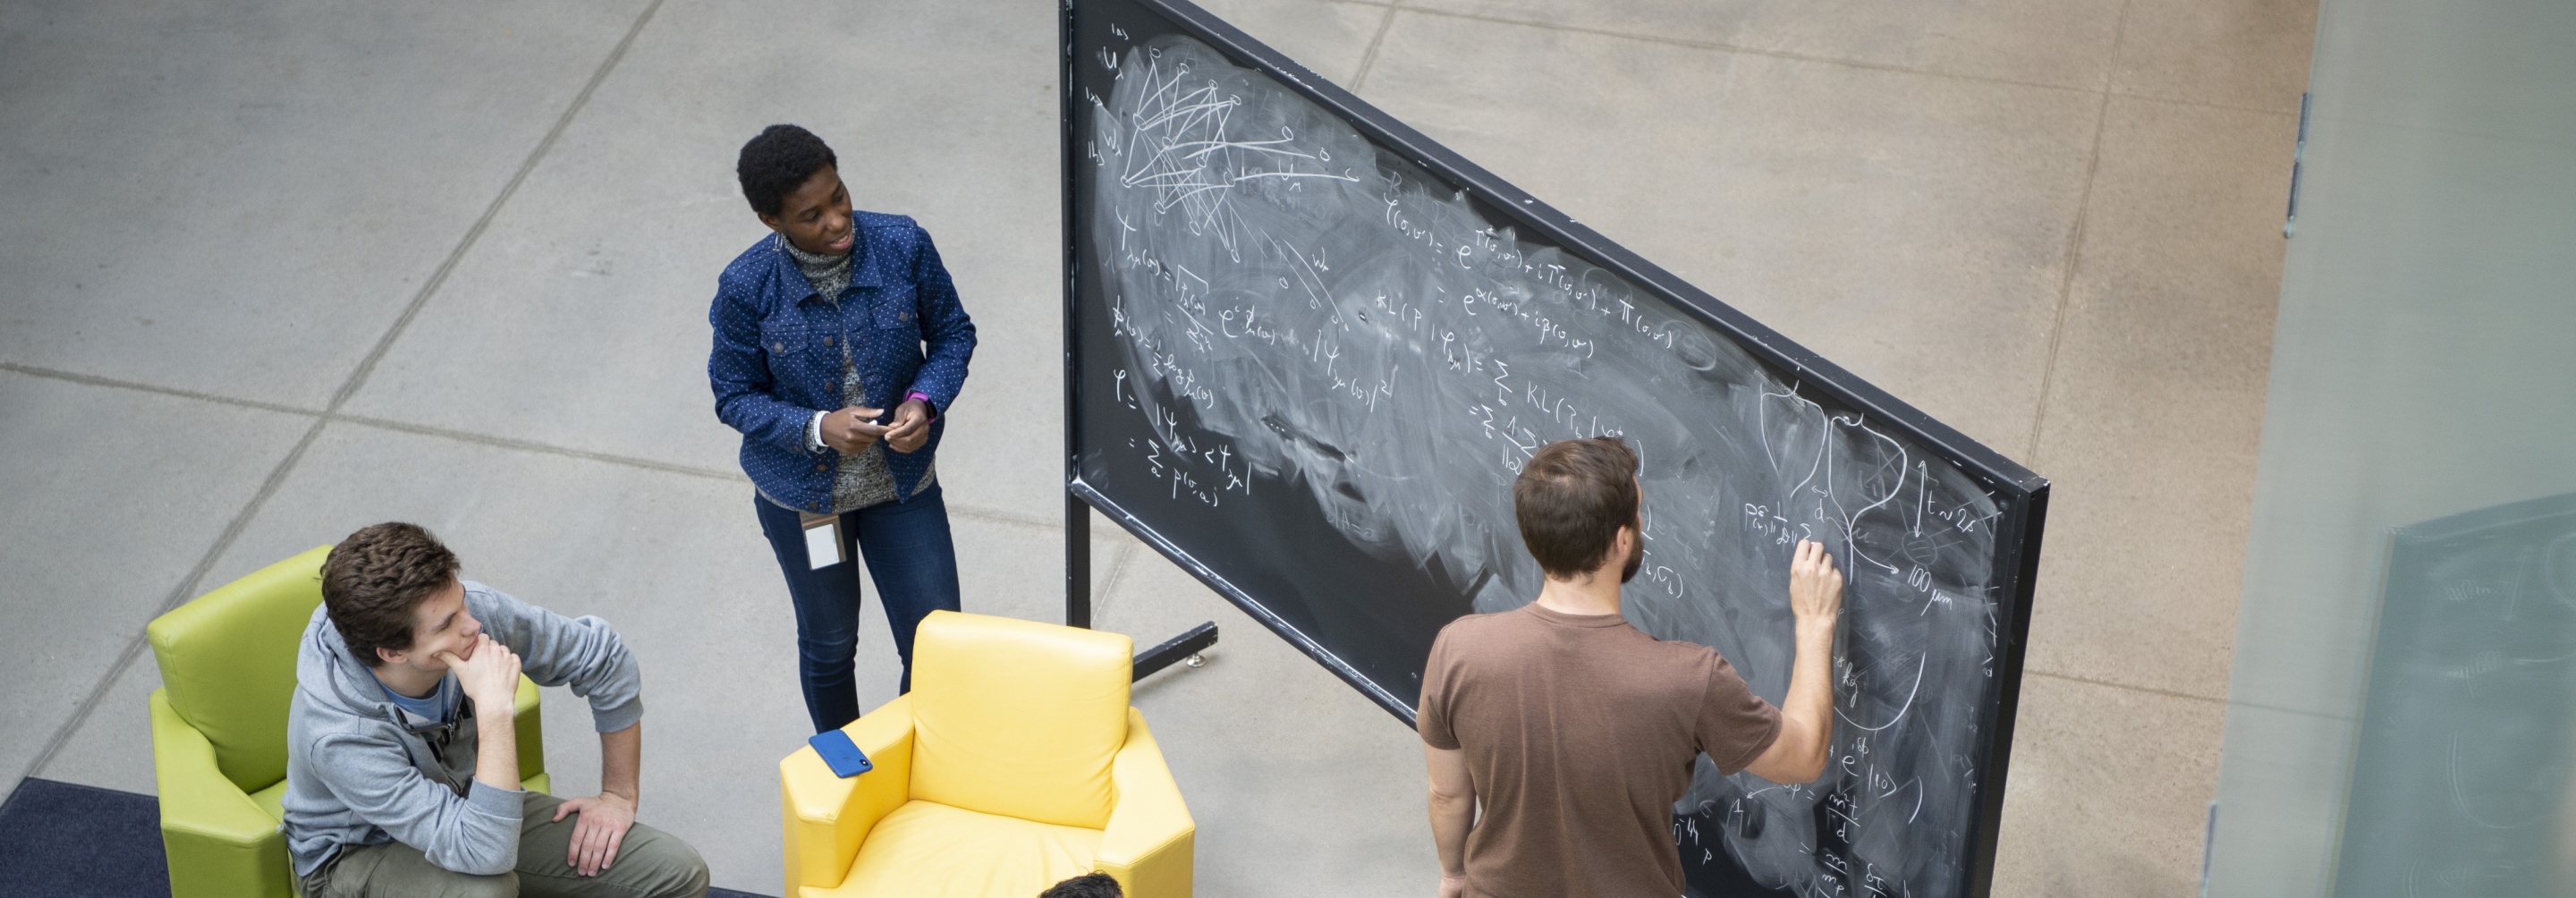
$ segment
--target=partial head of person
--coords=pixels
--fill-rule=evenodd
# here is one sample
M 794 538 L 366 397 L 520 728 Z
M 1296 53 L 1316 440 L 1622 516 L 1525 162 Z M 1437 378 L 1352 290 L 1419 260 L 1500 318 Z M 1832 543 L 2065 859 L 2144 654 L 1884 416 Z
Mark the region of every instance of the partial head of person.
M 1524 543 L 1550 580 L 1586 584 L 1616 564 L 1621 584 L 1633 578 L 1642 563 L 1641 493 L 1637 477 L 1638 455 L 1617 436 L 1562 440 L 1546 445 L 1525 463 L 1512 488 L 1516 518 Z
M 437 656 L 442 652 L 471 660 L 483 627 L 466 607 L 458 557 L 426 530 L 410 523 L 390 522 L 359 529 L 334 547 L 321 567 L 322 589 L 328 616 L 353 655 L 375 669 L 397 664 L 430 673 L 448 669 Z
M 1123 898 L 1123 891 L 1115 879 L 1106 873 L 1093 872 L 1062 881 L 1042 892 L 1037 898 Z
M 851 199 L 837 172 L 837 159 L 833 151 L 812 132 L 791 124 L 770 125 L 743 146 L 738 157 L 737 175 L 743 194 L 760 221 L 806 253 L 830 256 L 847 255 L 855 245 Z

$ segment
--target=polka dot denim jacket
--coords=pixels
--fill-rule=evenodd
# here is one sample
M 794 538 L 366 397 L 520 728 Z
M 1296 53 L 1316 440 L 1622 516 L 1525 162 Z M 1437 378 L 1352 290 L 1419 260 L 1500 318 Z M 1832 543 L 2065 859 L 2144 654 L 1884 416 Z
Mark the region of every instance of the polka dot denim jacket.
M 851 281 L 835 304 L 815 291 L 773 234 L 760 240 L 733 260 L 721 275 L 710 313 L 714 339 L 708 369 L 718 419 L 744 434 L 739 462 L 761 492 L 780 502 L 812 512 L 828 508 L 840 453 L 833 450 L 806 451 L 805 428 L 815 412 L 856 404 L 884 409 L 914 390 L 925 394 L 939 416 L 924 446 L 913 453 L 885 453 L 898 496 L 907 501 L 931 462 L 944 430 L 945 413 L 961 389 L 976 342 L 975 329 L 928 234 L 907 216 L 853 212 L 858 235 Z M 844 340 L 865 386 L 863 397 L 841 397 Z

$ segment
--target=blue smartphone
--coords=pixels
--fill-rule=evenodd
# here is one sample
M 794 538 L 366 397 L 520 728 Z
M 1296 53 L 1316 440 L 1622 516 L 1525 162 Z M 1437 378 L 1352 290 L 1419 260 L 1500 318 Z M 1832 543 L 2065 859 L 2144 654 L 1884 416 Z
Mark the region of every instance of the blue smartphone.
M 837 728 L 809 737 L 809 743 L 839 778 L 849 778 L 870 771 L 873 765 L 846 733 Z

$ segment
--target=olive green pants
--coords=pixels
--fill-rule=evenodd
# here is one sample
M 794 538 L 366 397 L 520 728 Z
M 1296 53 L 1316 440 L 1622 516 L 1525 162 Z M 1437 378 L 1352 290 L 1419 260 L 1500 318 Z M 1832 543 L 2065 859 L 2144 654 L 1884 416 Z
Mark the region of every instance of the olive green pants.
M 525 794 L 517 864 L 514 871 L 488 877 L 459 873 L 432 865 L 420 850 L 395 842 L 345 849 L 302 882 L 306 898 L 583 898 L 702 898 L 708 887 L 708 869 L 695 850 L 677 838 L 642 824 L 633 825 L 621 842 L 614 864 L 591 877 L 581 876 L 566 860 L 578 815 L 552 820 L 561 799 L 532 791 Z

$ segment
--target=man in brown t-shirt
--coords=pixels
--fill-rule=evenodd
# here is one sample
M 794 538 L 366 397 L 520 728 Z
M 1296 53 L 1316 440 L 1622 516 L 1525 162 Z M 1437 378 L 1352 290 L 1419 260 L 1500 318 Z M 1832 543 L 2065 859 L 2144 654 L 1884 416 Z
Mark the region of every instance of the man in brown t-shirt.
M 1790 567 L 1789 601 L 1795 618 L 1796 648 L 1790 690 L 1779 709 L 1755 696 L 1727 661 L 1705 646 L 1655 639 L 1631 627 L 1620 615 L 1620 587 L 1642 562 L 1637 457 L 1616 437 L 1550 443 L 1528 462 L 1513 487 L 1521 534 L 1548 578 L 1534 603 L 1512 611 L 1464 617 L 1447 625 L 1436 639 L 1425 671 L 1417 722 L 1429 758 L 1431 823 L 1443 872 L 1441 897 L 1679 896 L 1686 885 L 1670 830 L 1673 804 L 1687 791 L 1696 757 L 1705 751 L 1724 774 L 1744 770 L 1778 783 L 1810 783 L 1822 773 L 1831 732 L 1830 656 L 1843 579 L 1819 543 L 1800 541 Z

